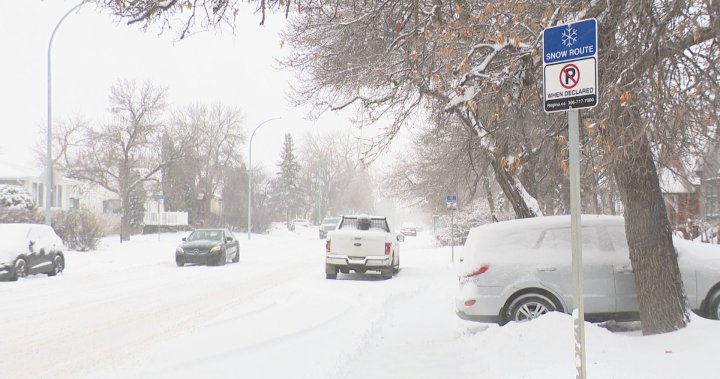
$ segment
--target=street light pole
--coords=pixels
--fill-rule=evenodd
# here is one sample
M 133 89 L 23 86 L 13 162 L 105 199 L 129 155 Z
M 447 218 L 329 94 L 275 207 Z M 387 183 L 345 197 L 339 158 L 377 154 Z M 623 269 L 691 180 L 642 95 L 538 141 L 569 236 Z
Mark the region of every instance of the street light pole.
M 47 109 L 47 162 L 45 206 L 45 223 L 50 226 L 52 219 L 51 214 L 51 205 L 53 193 L 52 189 L 53 185 L 53 171 L 52 148 L 52 82 L 51 57 L 52 45 L 56 32 L 64 20 L 74 11 L 78 10 L 86 1 L 82 1 L 66 12 L 58 22 L 53 30 L 48 44 L 47 57 L 47 88 L 48 92 Z
M 247 224 L 248 230 L 248 240 L 252 239 L 251 238 L 252 222 L 252 141 L 255 134 L 260 127 L 269 121 L 281 119 L 281 117 L 274 117 L 276 118 L 271 118 L 264 121 L 257 126 L 252 133 L 249 142 L 248 172 L 248 220 Z

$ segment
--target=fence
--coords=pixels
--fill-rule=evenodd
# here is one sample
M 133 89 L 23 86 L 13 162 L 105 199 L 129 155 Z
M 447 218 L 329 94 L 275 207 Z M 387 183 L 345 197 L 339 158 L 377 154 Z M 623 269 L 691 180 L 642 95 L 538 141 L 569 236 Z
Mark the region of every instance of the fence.
M 188 213 L 186 212 L 174 211 L 176 212 L 151 212 L 147 211 L 149 212 L 145 212 L 144 219 L 144 225 L 149 226 L 188 226 Z

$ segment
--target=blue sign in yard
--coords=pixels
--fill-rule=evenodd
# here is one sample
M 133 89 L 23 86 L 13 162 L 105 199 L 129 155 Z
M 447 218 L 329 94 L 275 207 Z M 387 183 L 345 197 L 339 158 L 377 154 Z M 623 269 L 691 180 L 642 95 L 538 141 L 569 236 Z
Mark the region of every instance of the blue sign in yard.
M 545 29 L 543 33 L 544 46 L 543 53 L 544 64 L 546 64 L 592 57 L 597 54 L 597 21 L 594 19 L 587 19 L 575 23 L 567 24 Z

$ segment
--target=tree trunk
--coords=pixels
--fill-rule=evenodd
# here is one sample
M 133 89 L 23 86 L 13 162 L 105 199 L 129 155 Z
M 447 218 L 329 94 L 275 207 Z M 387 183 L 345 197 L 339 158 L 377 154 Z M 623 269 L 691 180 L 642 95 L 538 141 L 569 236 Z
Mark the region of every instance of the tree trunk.
M 121 226 L 120 235 L 121 241 L 130 241 L 130 227 L 131 229 L 130 220 L 130 216 L 132 211 L 130 204 L 130 194 L 126 191 L 121 192 L 121 209 L 122 213 L 121 218 Z
M 487 166 L 483 165 L 481 182 L 486 196 L 486 201 L 487 201 L 491 217 L 493 222 L 497 222 L 498 221 L 495 207 L 493 194 L 491 189 L 490 180 L 487 174 Z
M 491 159 L 491 165 L 495 174 L 496 179 L 506 197 L 510 202 L 517 217 L 518 218 L 527 218 L 537 216 L 528 205 L 525 199 L 521 194 L 520 189 L 516 186 L 515 179 L 512 174 L 502 165 L 500 161 L 493 156 Z
M 648 335 L 670 332 L 685 327 L 688 319 L 685 294 L 677 261 L 677 255 L 672 242 L 671 232 L 652 154 L 647 138 L 643 132 L 632 133 L 640 137 L 621 151 L 621 159 L 615 159 L 613 170 L 624 206 L 625 226 L 631 261 L 635 277 L 643 334 Z M 628 124 L 621 121 L 615 127 Z

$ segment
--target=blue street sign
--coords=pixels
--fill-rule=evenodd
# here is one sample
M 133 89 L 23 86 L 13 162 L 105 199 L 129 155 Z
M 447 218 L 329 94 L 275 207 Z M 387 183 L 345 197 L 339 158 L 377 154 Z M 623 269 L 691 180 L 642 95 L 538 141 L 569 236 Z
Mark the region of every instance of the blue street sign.
M 457 196 L 455 195 L 448 195 L 447 198 L 447 209 L 450 210 L 456 210 L 457 208 Z
M 597 52 L 597 23 L 596 19 L 588 19 L 573 23 L 561 25 L 545 29 L 543 33 L 544 46 L 543 53 L 544 64 L 560 62 L 596 56 Z

